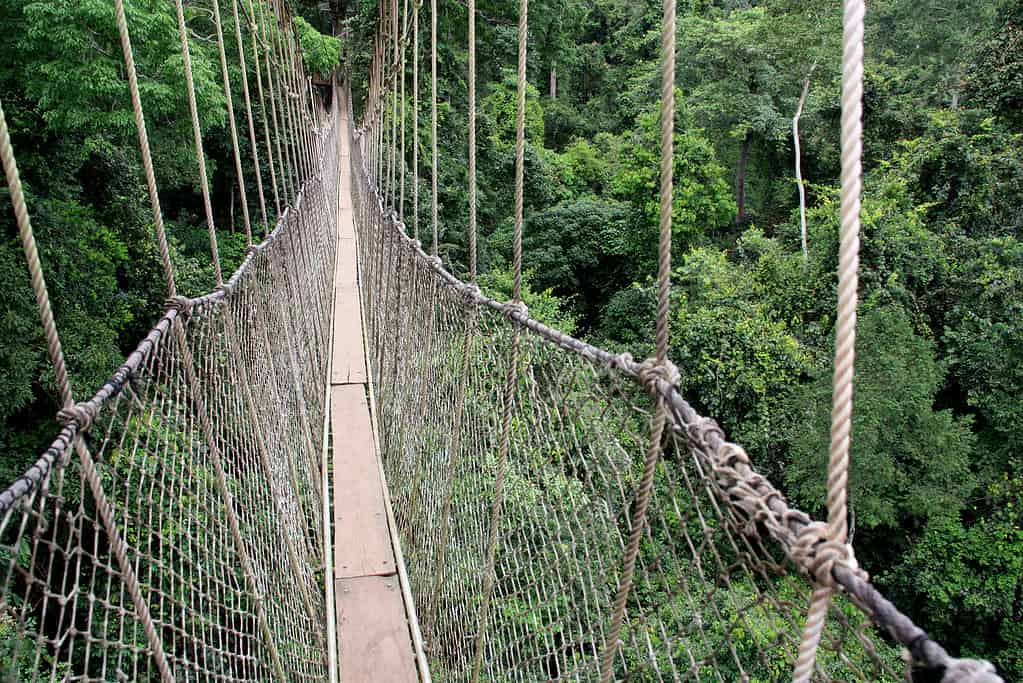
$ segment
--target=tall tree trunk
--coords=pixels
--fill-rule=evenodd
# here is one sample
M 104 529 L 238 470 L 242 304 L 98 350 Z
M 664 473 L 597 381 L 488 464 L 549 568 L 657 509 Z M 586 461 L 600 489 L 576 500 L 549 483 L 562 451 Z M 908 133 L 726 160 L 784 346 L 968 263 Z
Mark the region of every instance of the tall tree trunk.
M 735 222 L 737 226 L 744 223 L 746 219 L 746 181 L 750 141 L 750 134 L 747 132 L 741 144 L 739 155 L 736 166 L 735 183 L 735 192 L 737 211 Z
M 801 244 L 804 263 L 808 262 L 807 228 L 806 213 L 805 187 L 801 169 L 801 146 L 799 132 L 799 122 L 808 93 L 812 74 L 816 67 L 816 61 L 811 67 L 804 81 L 802 89 L 792 121 L 792 127 L 794 143 L 795 171 L 799 197 L 801 240 Z
M 550 77 L 549 94 L 551 99 L 557 98 L 557 77 L 556 62 L 552 62 L 550 73 Z

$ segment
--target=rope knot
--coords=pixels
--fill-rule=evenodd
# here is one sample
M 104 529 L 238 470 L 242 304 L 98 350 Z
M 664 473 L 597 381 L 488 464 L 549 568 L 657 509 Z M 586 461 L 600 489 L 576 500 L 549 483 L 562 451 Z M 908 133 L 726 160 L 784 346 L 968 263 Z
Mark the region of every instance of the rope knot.
M 427 257 L 428 262 L 434 267 L 440 269 L 443 263 L 441 257 L 438 255 L 431 255 Z
M 628 352 L 624 352 L 613 356 L 610 362 L 610 366 L 615 369 L 623 371 L 626 371 L 630 369 L 634 362 L 633 356 Z
M 945 666 L 945 671 L 941 679 L 941 683 L 1003 683 L 1003 679 L 998 675 L 995 668 L 991 663 L 984 660 L 970 659 L 951 659 Z
M 422 250 L 422 243 L 419 239 L 415 238 L 414 238 L 410 241 L 415 249 L 416 250 Z
M 250 244 L 245 251 L 246 255 L 255 255 L 261 252 L 262 250 L 260 246 L 256 244 Z
M 799 532 L 792 549 L 792 556 L 797 565 L 806 571 L 819 586 L 836 589 L 840 587 L 831 572 L 837 564 L 845 565 L 864 580 L 868 579 L 867 574 L 860 569 L 856 561 L 851 545 L 830 538 L 827 524 L 820 522 L 811 522 Z
M 167 299 L 165 303 L 166 308 L 176 310 L 180 316 L 188 316 L 190 313 L 194 305 L 194 301 L 187 297 L 180 295 L 175 295 Z
M 226 297 L 230 297 L 233 291 L 234 286 L 228 282 L 225 282 L 219 285 L 218 285 L 216 289 L 223 292 Z
M 643 361 L 638 368 L 638 376 L 641 383 L 647 388 L 648 392 L 653 394 L 657 392 L 657 385 L 659 380 L 663 380 L 673 386 L 677 386 L 681 379 L 680 374 L 676 366 L 669 360 L 660 361 L 654 356 Z
M 77 425 L 79 432 L 84 432 L 89 429 L 93 421 L 93 412 L 88 408 L 87 404 L 80 403 L 69 406 L 58 411 L 57 416 L 57 421 L 64 426 L 68 426 L 73 423 Z
M 501 309 L 504 316 L 510 321 L 514 321 L 517 315 L 523 317 L 528 317 L 528 308 L 524 302 L 520 301 L 511 301 L 503 304 Z

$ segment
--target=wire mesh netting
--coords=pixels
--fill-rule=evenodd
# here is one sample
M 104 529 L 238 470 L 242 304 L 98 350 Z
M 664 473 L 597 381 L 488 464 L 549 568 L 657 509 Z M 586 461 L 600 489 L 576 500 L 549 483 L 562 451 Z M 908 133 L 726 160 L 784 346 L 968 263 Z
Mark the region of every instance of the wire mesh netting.
M 477 638 L 483 638 L 482 681 L 595 681 L 622 564 L 623 550 L 647 444 L 654 399 L 613 357 L 539 325 L 524 326 L 509 307 L 490 300 L 448 275 L 411 240 L 370 181 L 374 141 L 359 137 L 352 148 L 368 341 L 377 391 L 382 457 L 434 681 L 470 681 Z M 612 679 L 627 681 L 777 681 L 791 676 L 811 585 L 786 559 L 785 550 L 731 498 L 712 462 L 688 440 L 686 428 L 675 416 L 654 479 L 656 483 Z M 864 614 L 845 599 L 834 604 L 817 665 L 819 680 L 896 680 L 902 678 L 898 651 L 879 637 Z M 520 338 L 500 512 L 495 513 L 505 382 L 514 335 Z M 487 577 L 487 547 L 495 518 L 497 543 L 493 597 L 486 623 L 479 624 Z M 369 146 L 363 167 L 359 142 Z
M 123 564 L 115 555 L 116 535 L 126 547 L 125 558 L 153 621 L 158 640 L 175 679 L 212 681 L 323 680 L 327 679 L 325 577 L 321 452 L 336 226 L 338 160 L 337 113 L 331 113 L 319 135 L 319 167 L 267 240 L 255 247 L 223 289 L 170 307 L 135 353 L 90 402 L 93 414 L 71 423 L 35 467 L 0 499 L 0 680 L 140 681 L 161 679 Z M 104 524 L 103 501 L 109 506 L 111 524 Z M 94 461 L 97 477 L 90 479 L 87 461 Z M 71 439 L 78 438 L 85 454 L 77 453 Z

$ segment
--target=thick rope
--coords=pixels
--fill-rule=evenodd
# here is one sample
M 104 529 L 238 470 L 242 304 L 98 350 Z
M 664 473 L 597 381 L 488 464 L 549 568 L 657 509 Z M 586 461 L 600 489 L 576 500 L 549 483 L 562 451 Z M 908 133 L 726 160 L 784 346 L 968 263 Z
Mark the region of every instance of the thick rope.
M 252 232 L 238 139 L 237 125 L 235 119 L 233 101 L 224 40 L 222 22 L 219 4 L 219 0 L 213 0 L 212 3 L 222 77 L 222 81 L 227 107 L 227 114 L 240 201 L 248 246 L 252 245 Z
M 271 51 L 267 43 L 266 32 L 266 22 L 263 10 L 263 3 L 258 3 L 259 11 L 258 18 L 255 17 L 255 9 L 253 8 L 254 19 L 258 20 L 259 33 L 263 47 L 267 84 L 267 94 L 269 98 L 271 115 L 273 126 L 273 138 L 276 149 L 277 170 L 276 175 L 279 179 L 284 204 L 288 204 L 288 193 L 290 178 L 286 175 L 285 162 L 281 141 L 280 124 L 278 114 L 278 106 L 275 91 L 273 72 L 271 68 Z M 277 208 L 278 216 L 281 216 L 281 201 L 278 200 Z M 256 30 L 253 26 L 253 39 L 255 52 Z M 267 142 L 269 153 L 269 133 L 266 132 Z M 267 128 L 265 112 L 264 114 L 264 128 Z M 294 188 L 292 187 L 292 196 L 294 196 Z M 261 83 L 261 77 L 256 83 Z
M 164 274 L 168 297 L 174 298 L 177 294 L 176 285 L 155 177 L 155 173 L 138 83 L 137 73 L 125 13 L 123 0 L 115 0 L 115 11 L 118 30 L 126 67 L 130 94 L 139 142 L 142 163 L 153 216 L 158 249 Z
M 483 594 L 478 620 L 471 682 L 476 683 L 480 680 L 489 613 L 496 580 L 495 565 L 497 549 L 500 539 L 499 532 L 503 502 L 503 495 L 510 444 L 513 410 L 518 376 L 517 367 L 521 328 L 520 324 L 514 323 L 507 372 L 505 380 L 502 421 L 490 523 Z M 517 92 L 515 194 L 515 206 L 513 252 L 514 283 L 510 310 L 526 311 L 521 299 L 521 285 L 524 181 L 526 70 L 528 27 L 528 0 L 520 0 L 518 31 Z
M 431 0 L 431 219 L 432 231 L 431 254 L 436 257 L 438 253 L 438 155 L 437 132 L 437 0 Z
M 830 543 L 845 544 L 847 536 L 847 485 L 852 409 L 859 252 L 862 136 L 863 49 L 865 0 L 843 0 L 842 98 L 841 103 L 841 168 L 839 278 L 830 452 L 827 480 L 828 523 L 824 540 Z M 831 594 L 836 584 L 829 571 L 818 578 L 812 595 L 793 676 L 795 683 L 809 683 L 815 667 L 816 652 L 824 627 Z
M 477 281 L 477 194 L 476 139 L 476 69 L 475 0 L 468 0 L 468 160 L 468 200 L 469 206 L 468 245 L 470 261 L 470 281 L 475 285 Z
M 237 43 L 238 60 L 242 77 L 242 84 L 252 161 L 256 179 L 261 216 L 264 227 L 264 238 L 270 231 L 269 222 L 266 208 L 261 167 L 260 162 L 250 94 L 242 31 L 239 19 L 238 6 L 238 0 L 232 0 L 232 13 Z
M 400 125 L 401 134 L 400 139 L 400 152 L 401 166 L 399 172 L 400 178 L 399 216 L 404 220 L 405 202 L 405 193 L 407 169 L 406 163 L 406 64 L 408 33 L 408 0 L 404 0 L 403 7 L 403 22 L 405 30 L 401 54 L 400 75 L 401 81 L 400 104 L 401 102 Z
M 10 193 L 19 233 L 27 263 L 32 287 L 47 343 L 48 352 L 55 370 L 58 388 L 63 408 L 68 409 L 74 405 L 73 393 L 67 371 L 59 333 L 53 315 L 47 287 L 11 141 L 4 111 L 0 102 L 0 155 Z M 80 430 L 73 443 L 82 465 L 83 471 L 108 536 L 108 541 L 146 637 L 150 650 L 163 683 L 171 683 L 175 680 L 166 657 L 161 639 L 127 553 L 127 546 L 120 534 L 115 518 L 90 454 L 81 436 Z M 118 17 L 124 19 L 122 0 L 116 0 Z
M 674 153 L 673 148 L 674 122 L 675 52 L 676 0 L 664 0 L 662 36 L 661 142 L 658 265 L 658 301 L 656 321 L 656 355 L 652 363 L 647 364 L 649 377 L 656 378 L 659 374 L 673 384 L 678 383 L 677 372 L 667 359 L 669 339 L 673 180 Z M 600 683 L 610 683 L 613 677 L 615 656 L 618 650 L 621 630 L 624 623 L 626 607 L 633 583 L 640 542 L 647 522 L 647 512 L 652 493 L 655 470 L 661 455 L 663 434 L 666 422 L 666 407 L 663 399 L 652 391 L 652 380 L 645 382 L 653 395 L 656 405 L 650 428 L 649 443 L 635 500 L 628 538 L 624 549 L 622 570 L 612 608 L 611 620 L 600 657 Z
M 416 0 L 413 4 L 413 74 L 412 78 L 413 84 L 412 88 L 413 92 L 412 124 L 413 134 L 412 148 L 413 160 L 413 185 L 412 189 L 413 195 L 412 199 L 413 205 L 413 238 L 419 240 L 419 122 L 419 17 L 420 1 Z
M 445 563 L 449 536 L 451 507 L 454 495 L 455 473 L 460 462 L 461 449 L 466 397 L 466 387 L 469 374 L 472 344 L 476 326 L 476 306 L 470 304 L 470 312 L 463 336 L 461 366 L 454 422 L 452 430 L 450 454 L 441 515 L 441 528 L 436 561 L 436 571 L 427 619 L 428 628 L 436 628 L 436 616 L 443 588 Z M 468 0 L 468 65 L 469 129 L 468 144 L 469 166 L 469 250 L 471 283 L 475 286 L 477 281 L 476 209 L 476 139 L 475 132 L 476 122 L 475 99 L 476 84 L 475 41 L 475 0 Z
M 220 262 L 218 245 L 209 190 L 201 130 L 197 106 L 187 29 L 185 22 L 182 0 L 175 0 L 178 24 L 186 81 L 186 85 L 199 173 L 200 187 L 203 200 L 212 260 L 214 267 L 216 283 L 220 287 L 224 281 Z

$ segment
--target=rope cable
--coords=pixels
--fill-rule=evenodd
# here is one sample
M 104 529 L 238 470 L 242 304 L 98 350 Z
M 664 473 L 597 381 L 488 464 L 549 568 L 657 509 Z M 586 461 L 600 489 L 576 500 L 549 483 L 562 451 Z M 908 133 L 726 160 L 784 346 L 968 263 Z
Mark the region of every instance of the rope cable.
M 223 285 L 223 276 L 220 261 L 219 252 L 207 177 L 207 172 L 195 91 L 187 28 L 185 22 L 182 0 L 175 0 L 178 24 L 186 81 L 186 85 L 197 160 L 198 164 L 200 187 L 202 194 L 210 247 L 217 287 Z
M 255 174 L 261 215 L 264 227 L 264 236 L 269 234 L 270 230 L 265 200 L 263 182 L 249 86 L 247 65 L 245 55 L 243 36 L 238 13 L 238 0 L 231 0 L 232 6 L 232 13 L 237 43 L 238 60 L 242 77 L 242 85 L 253 167 Z
M 227 115 L 239 195 L 248 246 L 252 245 L 252 233 L 244 178 L 238 139 L 237 125 L 236 125 L 230 79 L 227 62 L 219 0 L 213 0 L 212 3 L 218 50 L 221 68 L 223 88 L 227 105 Z
M 669 339 L 674 149 L 673 151 L 675 65 L 676 0 L 664 0 L 661 57 L 662 65 L 659 216 L 658 267 L 658 298 L 655 335 L 656 355 L 651 369 L 671 378 L 672 384 L 678 383 L 667 357 Z M 633 583 L 640 542 L 647 523 L 647 513 L 653 488 L 654 473 L 662 451 L 661 444 L 666 423 L 667 411 L 663 398 L 655 394 L 655 411 L 651 419 L 649 440 L 642 473 L 637 488 L 629 532 L 623 555 L 622 571 L 613 603 L 611 621 L 600 657 L 600 683 L 611 683 L 614 670 L 613 662 L 618 649 L 621 630 L 624 622 L 626 607 Z
M 483 595 L 479 613 L 471 682 L 476 683 L 480 680 L 490 607 L 496 582 L 495 563 L 500 537 L 499 533 L 503 503 L 503 494 L 507 470 L 507 461 L 511 445 L 512 420 L 518 376 L 518 359 L 521 325 L 514 321 L 503 397 L 501 430 L 491 510 Z M 525 311 L 521 300 L 522 286 L 522 245 L 523 219 L 526 87 L 527 83 L 526 67 L 528 28 L 528 0 L 520 0 L 518 31 L 516 147 L 513 259 L 514 279 L 511 308 L 520 311 Z
M 822 542 L 845 545 L 847 538 L 847 488 L 853 393 L 859 250 L 862 136 L 863 56 L 865 0 L 843 0 L 842 96 L 841 101 L 841 172 L 838 295 L 829 460 L 827 471 L 827 525 Z M 830 598 L 836 583 L 830 572 L 819 572 L 818 584 L 813 590 L 793 675 L 795 683 L 809 683 L 815 667 L 817 648 L 824 629 Z M 854 565 L 851 547 L 845 546 L 846 562 Z
M 431 0 L 431 155 L 431 223 L 432 231 L 431 254 L 436 257 L 438 253 L 438 203 L 437 199 L 438 183 L 437 107 L 437 0 Z

